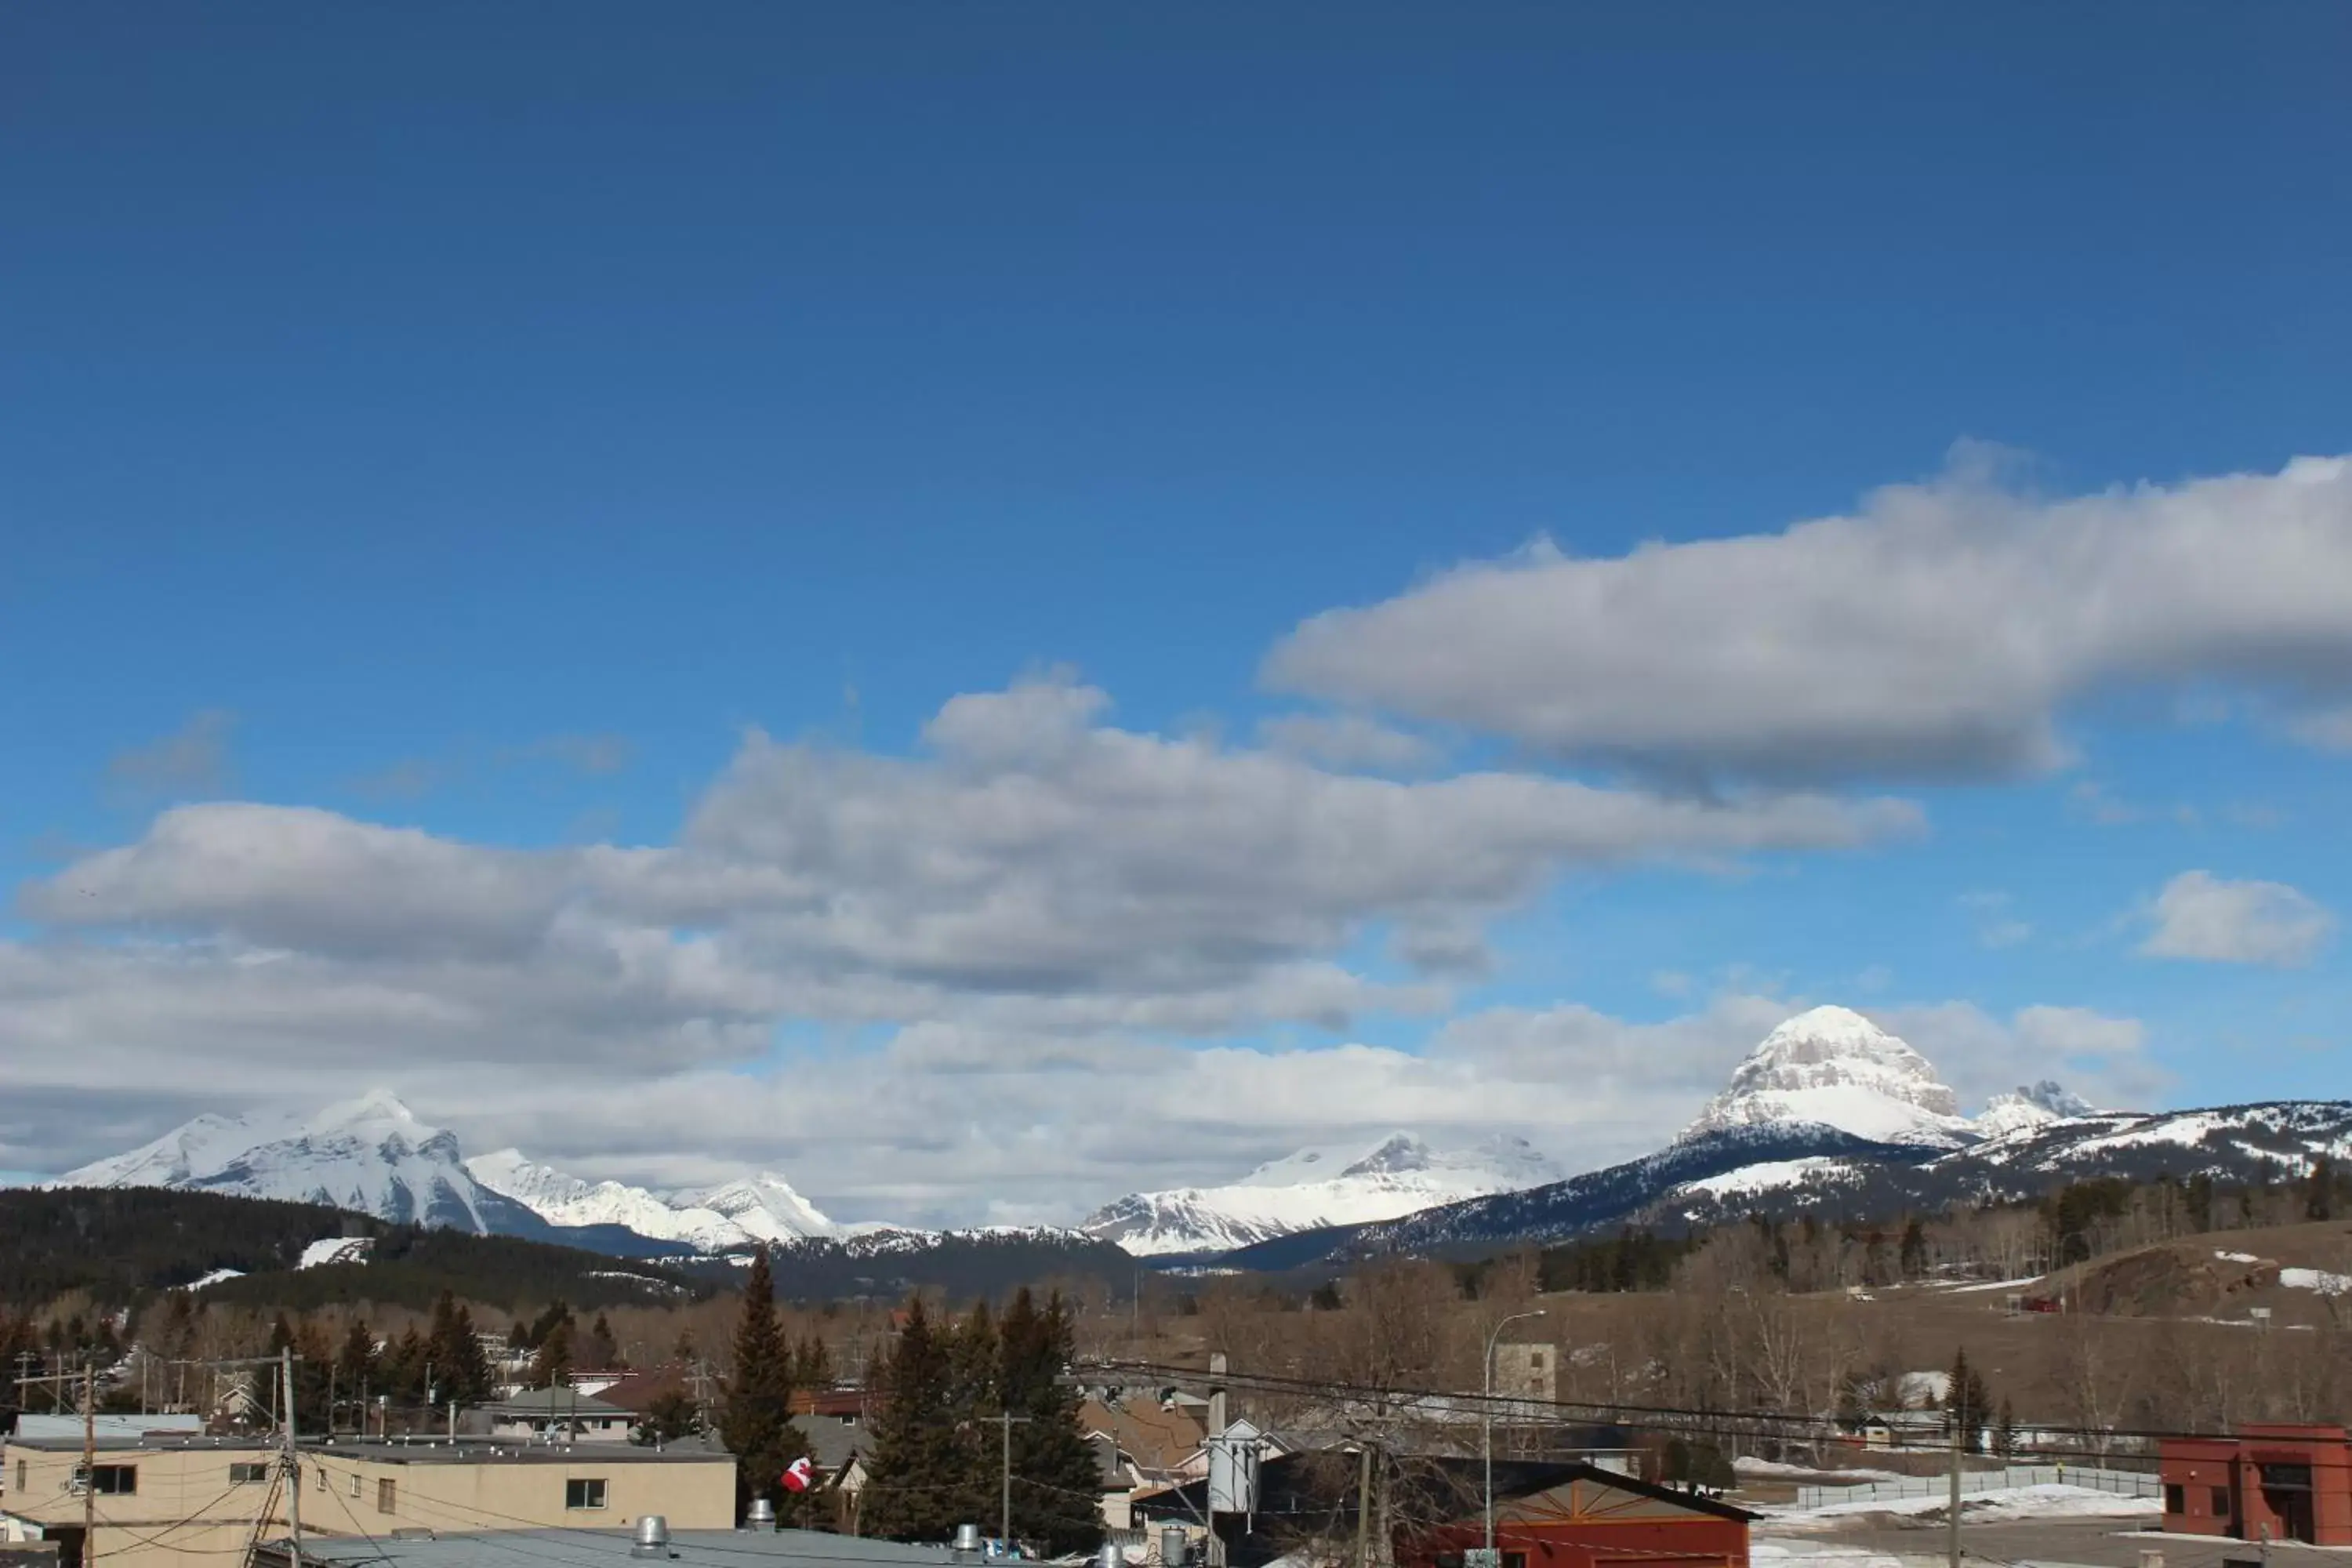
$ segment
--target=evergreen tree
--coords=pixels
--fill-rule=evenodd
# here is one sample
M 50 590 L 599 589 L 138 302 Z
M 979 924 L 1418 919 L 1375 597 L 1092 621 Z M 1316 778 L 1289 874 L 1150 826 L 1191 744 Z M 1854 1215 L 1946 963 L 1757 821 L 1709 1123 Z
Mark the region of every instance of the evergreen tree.
M 791 1421 L 792 1364 L 776 1313 L 768 1250 L 763 1245 L 755 1256 L 744 1284 L 742 1307 L 733 1342 L 733 1365 L 726 1386 L 720 1429 L 727 1447 L 737 1456 L 737 1496 L 739 1514 L 752 1498 L 764 1497 L 773 1501 L 780 1518 L 797 1517 L 805 1511 L 808 1494 L 787 1489 L 781 1478 L 787 1466 L 808 1451 L 804 1436 Z
M 908 1302 L 906 1323 L 881 1370 L 884 1398 L 875 1423 L 874 1446 L 861 1524 L 866 1533 L 903 1541 L 947 1540 L 957 1524 L 980 1519 L 968 1434 L 952 1402 L 956 1331 L 935 1329 L 919 1295 Z
M 1004 1412 L 1028 1420 L 1012 1428 L 1012 1522 L 1015 1538 L 1050 1556 L 1089 1552 L 1101 1542 L 1102 1521 L 1097 1502 L 1101 1484 L 1097 1458 L 1079 1422 L 1079 1390 L 1063 1379 L 1075 1355 L 1075 1326 L 1070 1310 L 1057 1291 L 1039 1311 L 1028 1289 L 1018 1291 L 999 1329 L 998 1391 Z
M 424 1404 L 428 1352 L 425 1341 L 412 1322 L 397 1338 L 389 1340 L 378 1363 L 381 1391 L 394 1404 L 408 1407 Z
M 649 1403 L 630 1440 L 640 1446 L 657 1447 L 690 1435 L 700 1429 L 699 1414 L 691 1396 L 681 1390 L 670 1390 L 656 1396 Z
M 1994 1440 L 1996 1453 L 2004 1459 L 2013 1458 L 2017 1451 L 2018 1435 L 2014 1410 L 2011 1400 L 2004 1395 L 2000 1404 Z
M 625 1364 L 608 1321 L 603 1312 L 599 1312 L 579 1346 L 579 1357 L 585 1367 L 595 1370 L 621 1369 Z
M 1927 1244 L 1922 1222 L 1916 1215 L 1907 1219 L 1900 1240 L 1898 1266 L 1903 1279 L 1907 1281 L 1916 1280 L 1926 1274 L 1927 1268 Z
M 446 1289 L 436 1302 L 431 1329 L 425 1343 L 436 1403 L 443 1405 L 453 1400 L 462 1404 L 478 1405 L 489 1400 L 496 1380 L 468 1310 Z
M 1970 1452 L 1983 1453 L 1986 1431 L 1990 1420 L 1990 1392 L 1980 1373 L 1968 1362 L 1964 1348 L 1958 1350 L 1948 1375 L 1948 1384 L 1944 1403 L 1944 1431 L 1948 1435 L 1958 1431 L 1962 1447 Z
M 529 1381 L 533 1387 L 551 1388 L 567 1380 L 573 1369 L 572 1324 L 567 1320 L 556 1323 L 541 1342 L 530 1369 Z

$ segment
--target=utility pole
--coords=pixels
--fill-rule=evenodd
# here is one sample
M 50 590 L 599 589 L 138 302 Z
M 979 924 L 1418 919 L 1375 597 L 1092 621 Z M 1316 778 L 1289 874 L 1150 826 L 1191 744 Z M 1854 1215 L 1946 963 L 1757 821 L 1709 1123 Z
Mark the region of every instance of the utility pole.
M 1964 1434 L 1969 1415 L 1964 1398 L 1954 1402 L 1948 1502 L 1948 1568 L 1960 1568 L 1961 1559 L 1960 1522 Z
M 1370 1491 L 1372 1478 L 1372 1448 L 1369 1439 L 1360 1439 L 1360 1459 L 1358 1490 L 1358 1514 L 1355 1552 L 1355 1568 L 1370 1568 L 1369 1529 L 1371 1510 Z
M 290 1568 L 302 1568 L 302 1531 L 299 1503 L 301 1489 L 297 1445 L 295 1393 L 291 1346 L 280 1352 L 280 1373 L 284 1417 L 281 1428 L 283 1442 L 283 1468 L 286 1478 L 289 1529 Z
M 1217 1501 L 1215 1479 L 1219 1468 L 1218 1458 L 1222 1452 L 1226 1458 L 1225 1474 L 1232 1475 L 1231 1455 L 1224 1446 L 1224 1436 L 1228 1424 L 1228 1392 L 1223 1381 L 1230 1366 L 1226 1353 L 1221 1351 L 1211 1353 L 1209 1369 L 1213 1382 L 1209 1392 L 1208 1442 L 1210 1452 L 1209 1484 L 1205 1489 L 1207 1538 L 1204 1543 L 1208 1568 L 1225 1568 L 1224 1542 L 1216 1527 Z
M 1007 1552 L 1011 1551 L 1013 1537 L 1011 1527 L 1011 1465 L 1010 1435 L 1013 1425 L 1027 1424 L 1034 1418 L 1027 1416 L 1018 1416 L 1006 1413 L 981 1418 L 1001 1426 L 1002 1438 L 1001 1507 L 1001 1537 Z
M 95 1521 L 96 1470 L 94 1371 L 86 1354 L 82 1383 L 81 1405 L 84 1428 L 82 1470 L 83 1479 L 84 1527 L 82 1548 L 82 1568 L 89 1568 L 96 1562 L 95 1541 Z

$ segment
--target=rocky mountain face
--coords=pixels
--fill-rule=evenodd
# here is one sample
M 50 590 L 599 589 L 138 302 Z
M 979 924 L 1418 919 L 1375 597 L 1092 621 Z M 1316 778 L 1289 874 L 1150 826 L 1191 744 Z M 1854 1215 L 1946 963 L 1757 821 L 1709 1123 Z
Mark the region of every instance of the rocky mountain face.
M 1365 1148 L 1305 1150 L 1262 1166 L 1234 1184 L 1133 1194 L 1101 1208 L 1081 1224 L 1081 1231 L 1142 1257 L 1220 1253 L 1304 1231 L 1381 1220 L 1459 1200 L 1557 1181 L 1559 1170 L 1520 1138 L 1494 1138 L 1467 1148 L 1443 1150 L 1414 1134 L 1398 1131 Z
M 534 1232 L 528 1211 L 478 1184 L 466 1168 L 455 1135 L 420 1122 L 398 1099 L 380 1091 L 327 1108 L 306 1121 L 208 1115 L 198 1118 L 142 1148 L 71 1171 L 50 1185 L 64 1187 L 157 1186 L 328 1205 L 394 1221 L 487 1233 Z
M 1859 1014 L 1840 1006 L 1821 1006 L 1795 1016 L 1774 1028 L 1738 1066 L 1724 1090 L 1707 1103 L 1684 1136 L 1688 1137 L 1738 1127 L 1828 1126 L 1874 1142 L 1955 1148 L 1976 1136 L 1972 1124 L 1959 1113 L 1958 1099 L 1920 1053 Z

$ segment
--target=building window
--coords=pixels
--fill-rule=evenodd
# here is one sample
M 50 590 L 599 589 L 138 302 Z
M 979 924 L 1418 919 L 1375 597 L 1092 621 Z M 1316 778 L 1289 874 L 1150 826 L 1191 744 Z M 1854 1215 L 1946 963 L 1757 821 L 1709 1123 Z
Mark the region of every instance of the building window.
M 602 1479 L 574 1479 L 566 1480 L 566 1510 L 604 1510 L 606 1506 L 606 1481 Z
M 2226 1519 L 2233 1513 L 2231 1506 L 2229 1488 L 2221 1487 L 2210 1488 L 2211 1511 L 2213 1517 Z
M 16 1489 L 20 1495 L 25 1492 L 27 1487 L 27 1462 L 24 1458 L 19 1458 L 16 1464 Z
M 94 1490 L 100 1495 L 135 1495 L 137 1489 L 137 1467 L 122 1465 L 100 1465 L 91 1473 L 94 1479 Z
M 328 1490 L 329 1481 L 327 1473 L 323 1468 L 314 1467 L 314 1489 L 322 1492 Z
M 2178 1515 L 2186 1513 L 2184 1488 L 2179 1484 L 2168 1483 L 2164 1486 L 2164 1512 Z
M 229 1480 L 232 1485 L 259 1484 L 268 1479 L 268 1466 L 261 1463 L 232 1463 L 229 1467 Z
M 380 1513 L 390 1514 L 395 1511 L 396 1502 L 396 1481 L 391 1478 L 382 1478 L 377 1480 L 376 1510 Z
M 354 1473 L 349 1477 L 349 1496 L 355 1500 L 362 1496 L 362 1481 L 360 1474 Z

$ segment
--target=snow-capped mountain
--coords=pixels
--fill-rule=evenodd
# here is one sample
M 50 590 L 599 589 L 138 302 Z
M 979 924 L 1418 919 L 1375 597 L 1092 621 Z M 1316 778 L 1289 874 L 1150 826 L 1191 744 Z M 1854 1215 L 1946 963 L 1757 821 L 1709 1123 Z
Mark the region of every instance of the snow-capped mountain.
M 1381 1221 L 1292 1234 L 1240 1248 L 1222 1259 L 1234 1267 L 1273 1268 L 1338 1263 L 1380 1251 L 1489 1251 L 1500 1245 L 1570 1240 L 1633 1225 L 1676 1230 L 1764 1215 L 1888 1215 L 1952 1204 L 2030 1199 L 2057 1182 L 2109 1176 L 2147 1182 L 2161 1173 L 2242 1181 L 2301 1173 L 2316 1158 L 2352 1159 L 2352 1101 L 2294 1101 L 2158 1113 L 2098 1110 L 2049 1079 L 1995 1097 L 1974 1121 L 1959 1116 L 1957 1098 L 1913 1048 L 1845 1008 L 1818 1008 L 1784 1022 L 1753 1050 L 1692 1125 L 1659 1153 L 1543 1185 L 1451 1203 Z
M 391 1092 L 378 1090 L 309 1118 L 204 1114 L 142 1147 L 68 1172 L 51 1186 L 158 1186 L 327 1205 L 389 1220 L 562 1242 L 633 1256 L 688 1248 L 704 1252 L 842 1233 L 780 1175 L 763 1172 L 698 1193 L 663 1195 L 617 1182 L 590 1182 L 530 1161 L 513 1148 L 467 1159 L 454 1133 L 424 1124 Z
M 1307 1149 L 1264 1165 L 1232 1184 L 1134 1194 L 1097 1210 L 1080 1229 L 1140 1256 L 1219 1252 L 1306 1230 L 1386 1219 L 1462 1199 L 1533 1186 L 1559 1178 L 1559 1170 L 1520 1138 L 1496 1138 L 1467 1149 L 1438 1150 L 1413 1134 L 1398 1132 L 1366 1149 Z
M 51 1184 L 60 1186 L 152 1186 L 215 1191 L 253 1197 L 327 1205 L 394 1220 L 488 1233 L 506 1228 L 514 1220 L 513 1205 L 480 1186 L 466 1169 L 455 1134 L 422 1123 L 396 1097 L 382 1090 L 329 1107 L 309 1120 L 201 1116 L 138 1150 L 79 1168 Z
M 515 1201 L 554 1226 L 616 1226 L 652 1239 L 681 1243 L 700 1251 L 715 1251 L 754 1240 L 725 1215 L 707 1207 L 674 1204 L 646 1190 L 614 1181 L 591 1182 L 527 1160 L 519 1150 L 510 1148 L 467 1159 L 467 1168 L 479 1184 Z
M 2098 1114 L 2096 1108 L 2054 1081 L 2045 1079 L 2031 1087 L 2021 1086 L 2014 1091 L 1994 1096 L 1973 1122 L 1974 1131 L 1986 1139 L 1998 1139 L 2057 1121 L 2075 1120 Z
M 1811 1008 L 1777 1026 L 1740 1063 L 1725 1089 L 1705 1106 L 1685 1137 L 1741 1127 L 1818 1124 L 1880 1143 L 1953 1147 L 1975 1138 L 1977 1129 L 1960 1114 L 1958 1097 L 1919 1052 L 1853 1010 L 1832 1005 Z
M 796 1192 L 782 1175 L 765 1171 L 717 1186 L 677 1194 L 669 1201 L 682 1208 L 714 1212 L 728 1220 L 746 1240 L 773 1242 L 840 1236 L 845 1232 Z

